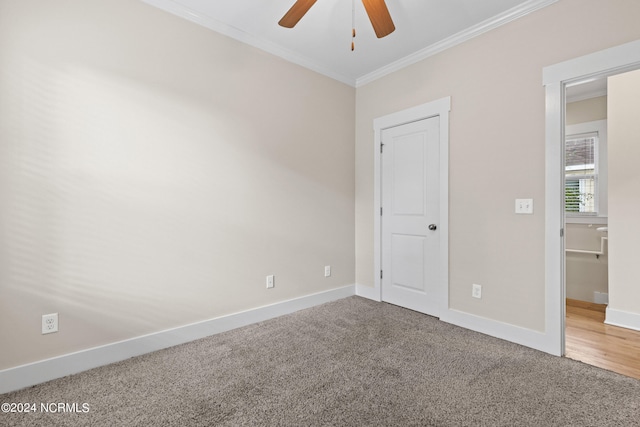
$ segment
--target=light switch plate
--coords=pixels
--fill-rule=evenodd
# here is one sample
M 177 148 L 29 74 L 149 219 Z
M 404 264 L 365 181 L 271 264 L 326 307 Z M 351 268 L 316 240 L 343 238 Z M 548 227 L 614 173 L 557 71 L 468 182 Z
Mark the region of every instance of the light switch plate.
M 515 202 L 515 213 L 518 214 L 533 214 L 533 199 L 516 199 Z

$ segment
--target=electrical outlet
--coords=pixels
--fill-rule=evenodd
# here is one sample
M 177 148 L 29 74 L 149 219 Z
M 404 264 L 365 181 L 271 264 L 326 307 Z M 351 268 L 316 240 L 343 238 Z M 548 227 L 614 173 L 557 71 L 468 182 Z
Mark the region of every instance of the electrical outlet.
M 274 275 L 268 275 L 270 276 L 266 276 L 266 287 L 267 289 L 274 288 Z
M 473 284 L 472 287 L 472 297 L 480 299 L 481 297 L 482 290 L 482 286 L 478 284 Z
M 42 334 L 46 334 L 58 332 L 58 313 L 54 313 L 52 314 L 42 315 Z
M 324 269 L 324 276 L 326 277 L 330 277 L 331 275 L 331 266 L 325 266 Z

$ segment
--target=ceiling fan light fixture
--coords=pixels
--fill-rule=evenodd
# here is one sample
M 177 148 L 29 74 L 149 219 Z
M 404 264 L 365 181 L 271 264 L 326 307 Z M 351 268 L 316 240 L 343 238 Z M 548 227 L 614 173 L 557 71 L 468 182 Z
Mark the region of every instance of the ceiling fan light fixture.
M 351 51 L 355 51 L 355 45 L 354 40 L 356 36 L 355 23 L 355 0 L 352 0 L 352 34 Z
M 362 0 L 362 2 L 374 29 L 375 34 L 379 38 L 385 37 L 395 31 L 395 26 L 385 2 L 385 0 Z M 314 4 L 318 0 L 297 0 L 278 23 L 281 27 L 293 28 Z
M 388 9 L 384 0 L 362 0 L 362 2 L 368 15 L 377 37 L 380 38 L 385 37 L 395 31 L 395 26 L 391 17 Z
M 287 28 L 293 28 L 307 12 L 313 5 L 317 0 L 297 0 L 293 5 L 281 19 L 278 23 L 281 26 Z

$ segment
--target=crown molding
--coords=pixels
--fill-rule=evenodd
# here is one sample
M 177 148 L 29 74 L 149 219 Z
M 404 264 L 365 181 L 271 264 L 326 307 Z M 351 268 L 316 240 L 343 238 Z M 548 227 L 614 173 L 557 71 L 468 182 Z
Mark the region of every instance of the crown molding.
M 432 56 L 478 36 L 513 21 L 559 1 L 560 0 L 530 0 L 516 7 L 515 7 L 445 39 L 429 46 L 403 58 L 356 79 L 356 87 L 359 87 Z
M 359 87 L 432 56 L 501 26 L 559 1 L 560 0 L 529 0 L 515 7 L 456 34 L 360 77 L 354 78 L 343 75 L 323 66 L 308 58 L 283 47 L 229 25 L 189 8 L 174 0 L 140 0 L 145 3 L 244 43 L 279 57 L 287 61 L 303 67 L 353 87 Z
M 197 24 L 254 47 L 279 57 L 287 61 L 311 70 L 348 85 L 354 87 L 356 82 L 354 78 L 348 77 L 333 71 L 316 63 L 308 58 L 295 53 L 276 44 L 269 42 L 264 39 L 254 36 L 246 32 L 191 9 L 173 0 L 140 0 L 143 2 Z

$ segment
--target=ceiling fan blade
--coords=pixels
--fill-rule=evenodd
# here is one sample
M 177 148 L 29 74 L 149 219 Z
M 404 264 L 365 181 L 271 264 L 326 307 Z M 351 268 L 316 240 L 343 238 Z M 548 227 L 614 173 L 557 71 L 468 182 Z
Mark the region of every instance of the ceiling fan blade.
M 307 12 L 316 1 L 317 0 L 297 0 L 296 2 L 282 18 L 279 22 L 280 26 L 288 28 L 293 28 L 299 21 Z
M 396 29 L 384 0 L 361 0 L 364 6 L 368 15 L 377 37 L 380 38 L 384 37 L 390 34 Z

